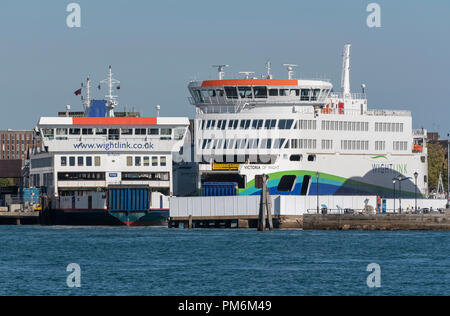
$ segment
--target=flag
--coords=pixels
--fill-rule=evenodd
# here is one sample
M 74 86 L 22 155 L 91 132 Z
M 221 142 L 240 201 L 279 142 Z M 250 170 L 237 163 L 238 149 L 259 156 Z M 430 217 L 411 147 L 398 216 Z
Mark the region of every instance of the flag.
M 74 93 L 76 96 L 81 95 L 82 91 L 82 89 L 79 89 L 74 92 Z
M 118 87 L 117 85 L 117 90 L 120 90 L 121 89 L 120 84 Z

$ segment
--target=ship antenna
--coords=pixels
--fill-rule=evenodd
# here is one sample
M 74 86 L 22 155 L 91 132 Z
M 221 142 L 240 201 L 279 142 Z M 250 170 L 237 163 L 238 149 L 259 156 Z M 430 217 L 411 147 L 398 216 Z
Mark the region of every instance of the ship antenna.
M 298 65 L 294 64 L 283 64 L 284 67 L 287 67 L 288 73 L 288 79 L 291 80 L 293 78 L 294 70 L 295 67 L 298 67 Z
M 351 96 L 350 83 L 350 49 L 351 45 L 347 43 L 344 47 L 343 59 L 342 72 L 341 87 L 344 100 L 346 98 L 347 98 Z
M 104 97 L 106 97 L 108 101 L 107 112 L 107 116 L 110 117 L 114 117 L 114 109 L 118 104 L 117 99 L 118 95 L 113 95 L 113 89 L 114 85 L 119 84 L 121 82 L 113 78 L 112 68 L 113 67 L 109 66 L 109 75 L 107 79 L 101 81 L 101 83 L 107 83 L 109 87 L 109 94 Z
M 254 74 L 254 72 L 250 72 L 242 71 L 244 72 L 239 72 L 239 74 L 241 74 L 245 75 L 246 79 L 250 79 L 249 78 L 251 74 Z
M 230 66 L 228 65 L 214 65 L 211 67 L 217 68 L 218 70 L 219 76 L 219 80 L 223 80 L 225 74 L 224 69 Z
M 90 76 L 88 76 L 86 80 L 86 99 L 84 103 L 85 107 L 85 114 L 88 115 L 91 103 L 90 102 Z
M 267 79 L 273 79 L 273 77 L 271 73 L 271 62 L 269 59 L 266 63 L 267 75 Z

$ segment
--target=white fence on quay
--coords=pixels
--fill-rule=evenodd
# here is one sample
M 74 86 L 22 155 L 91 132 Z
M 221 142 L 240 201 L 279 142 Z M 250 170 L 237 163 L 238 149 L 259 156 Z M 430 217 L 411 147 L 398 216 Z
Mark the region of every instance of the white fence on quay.
M 222 197 L 174 197 L 170 198 L 170 217 L 187 217 L 191 216 L 196 217 L 235 217 L 258 216 L 259 212 L 260 196 L 224 196 Z M 342 214 L 346 210 L 351 210 L 359 214 L 369 206 L 376 210 L 377 196 L 319 196 L 319 209 L 321 210 L 325 208 L 329 214 Z M 273 215 L 296 216 L 317 212 L 317 196 L 271 196 Z M 445 208 L 447 200 L 417 199 L 417 207 L 421 209 L 427 208 L 436 210 Z M 415 207 L 415 199 L 401 199 L 401 205 L 404 213 L 408 210 L 413 211 Z M 394 213 L 394 200 L 390 199 L 386 201 L 386 208 L 388 213 Z M 396 198 L 395 203 L 396 212 L 399 212 L 400 200 Z

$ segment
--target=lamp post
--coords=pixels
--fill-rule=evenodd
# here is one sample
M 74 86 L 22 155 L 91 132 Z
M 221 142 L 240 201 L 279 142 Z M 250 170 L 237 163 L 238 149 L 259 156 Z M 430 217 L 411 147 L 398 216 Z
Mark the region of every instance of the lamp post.
M 450 142 L 448 138 L 447 141 L 447 203 L 446 208 L 449 209 L 450 207 Z M 446 135 L 449 139 L 450 136 L 450 133 Z
M 395 206 L 396 198 L 396 180 L 397 182 L 396 178 L 393 179 L 394 195 L 394 205 L 393 210 L 394 208 L 394 215 L 396 212 Z
M 317 170 L 316 174 L 316 178 L 317 192 L 317 214 L 319 214 L 319 180 L 320 174 Z
M 415 183 L 415 211 L 417 214 L 417 184 L 418 172 L 416 172 L 414 173 Z

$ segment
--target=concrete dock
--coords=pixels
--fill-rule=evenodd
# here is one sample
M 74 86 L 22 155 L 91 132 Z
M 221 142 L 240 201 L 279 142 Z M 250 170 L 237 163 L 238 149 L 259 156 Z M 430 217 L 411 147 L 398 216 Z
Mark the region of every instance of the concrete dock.
M 40 223 L 40 219 L 39 212 L 0 212 L 0 225 L 39 225 Z
M 420 215 L 412 214 L 388 214 L 366 215 L 304 215 L 303 220 L 303 229 L 308 230 L 382 230 L 380 231 L 390 230 L 450 230 L 450 213 L 444 214 L 424 214 Z
M 382 212 L 376 209 L 377 196 L 364 197 L 360 196 L 322 196 L 318 197 L 278 196 L 271 196 L 271 205 L 273 224 L 274 229 L 337 230 L 450 230 L 450 212 L 443 213 L 447 200 L 417 200 L 418 209 L 424 210 L 424 214 L 411 214 L 413 210 L 410 206 L 416 201 L 403 199 L 403 205 L 407 205 L 408 209 L 403 208 L 403 213 L 393 209 L 394 201 L 389 199 L 386 204 L 388 208 Z M 204 197 L 170 198 L 170 209 L 169 228 L 258 228 L 258 221 L 261 198 L 257 196 L 233 196 L 229 197 Z M 271 224 L 267 222 L 267 227 Z

